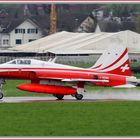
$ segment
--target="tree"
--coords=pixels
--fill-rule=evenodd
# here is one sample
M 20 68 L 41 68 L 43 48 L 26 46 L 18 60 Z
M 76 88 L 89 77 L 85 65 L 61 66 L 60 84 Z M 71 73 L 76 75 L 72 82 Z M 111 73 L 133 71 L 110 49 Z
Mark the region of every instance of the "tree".
M 136 19 L 136 32 L 140 33 L 140 15 L 138 15 Z
M 109 10 L 113 12 L 113 16 L 122 17 L 127 17 L 136 12 L 139 12 L 140 11 L 140 7 L 139 9 L 140 5 L 139 4 L 135 5 L 137 4 L 107 4 L 107 8 L 111 9 Z

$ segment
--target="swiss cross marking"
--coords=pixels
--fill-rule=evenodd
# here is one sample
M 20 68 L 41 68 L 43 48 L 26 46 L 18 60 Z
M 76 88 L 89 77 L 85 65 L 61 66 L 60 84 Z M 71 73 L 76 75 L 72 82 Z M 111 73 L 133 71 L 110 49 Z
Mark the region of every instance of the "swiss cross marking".
M 124 71 L 129 70 L 128 64 L 125 64 L 125 66 L 123 66 L 120 68 L 122 72 L 126 72 Z

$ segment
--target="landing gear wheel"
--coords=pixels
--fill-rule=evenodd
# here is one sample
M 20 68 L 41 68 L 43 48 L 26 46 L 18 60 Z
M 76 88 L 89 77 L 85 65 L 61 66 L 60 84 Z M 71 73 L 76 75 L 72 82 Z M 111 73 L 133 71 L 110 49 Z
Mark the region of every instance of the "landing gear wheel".
M 62 100 L 64 96 L 65 95 L 59 95 L 61 94 L 57 95 L 59 94 L 54 94 L 54 95 L 58 100 Z
M 83 96 L 82 94 L 75 94 L 75 98 L 78 100 L 82 100 Z
M 2 99 L 4 95 L 2 94 L 4 93 L 0 92 L 0 99 Z

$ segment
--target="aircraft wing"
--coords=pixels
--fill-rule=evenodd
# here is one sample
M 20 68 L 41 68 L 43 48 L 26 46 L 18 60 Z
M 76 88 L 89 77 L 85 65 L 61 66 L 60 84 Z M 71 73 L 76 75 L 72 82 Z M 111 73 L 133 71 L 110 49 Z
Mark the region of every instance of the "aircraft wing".
M 105 82 L 105 83 L 109 82 L 109 80 L 105 80 L 95 79 L 90 79 L 80 78 L 76 78 L 70 77 L 72 78 L 67 78 L 67 74 L 65 78 L 64 78 L 63 74 L 62 77 L 57 77 L 57 75 L 56 74 L 52 74 L 51 76 L 46 73 L 46 75 L 45 77 L 43 73 L 43 75 L 39 72 L 40 73 L 36 72 L 35 72 L 38 78 L 41 79 L 46 79 L 59 80 L 63 82 L 81 82 L 79 81 L 88 82 Z
M 109 80 L 103 80 L 89 79 L 81 79 L 77 78 L 79 79 L 63 79 L 60 81 L 71 82 L 81 81 L 86 82 L 109 82 Z

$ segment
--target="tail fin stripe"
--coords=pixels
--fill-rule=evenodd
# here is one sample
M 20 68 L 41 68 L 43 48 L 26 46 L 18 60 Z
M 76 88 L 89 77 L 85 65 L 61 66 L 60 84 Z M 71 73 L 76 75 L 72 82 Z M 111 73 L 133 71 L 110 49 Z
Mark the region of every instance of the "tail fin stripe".
M 107 69 L 107 68 L 111 67 L 121 60 L 126 54 L 128 51 L 127 47 L 124 52 L 122 54 L 118 59 L 108 66 L 102 69 L 99 70 L 102 70 Z
M 90 68 L 92 70 L 103 73 L 107 73 L 120 75 L 127 76 L 132 76 L 132 74 L 130 66 L 129 58 L 128 53 L 128 49 L 124 46 L 120 44 L 112 44 L 101 56 L 94 65 L 94 66 Z
M 128 56 L 126 54 L 122 59 L 110 67 L 106 69 L 100 70 L 103 72 L 111 71 L 115 69 L 120 67 L 120 66 L 124 65 L 124 62 L 125 64 L 128 60 Z
M 93 65 L 92 69 L 96 69 L 102 66 L 102 64 L 99 65 L 94 67 Z

